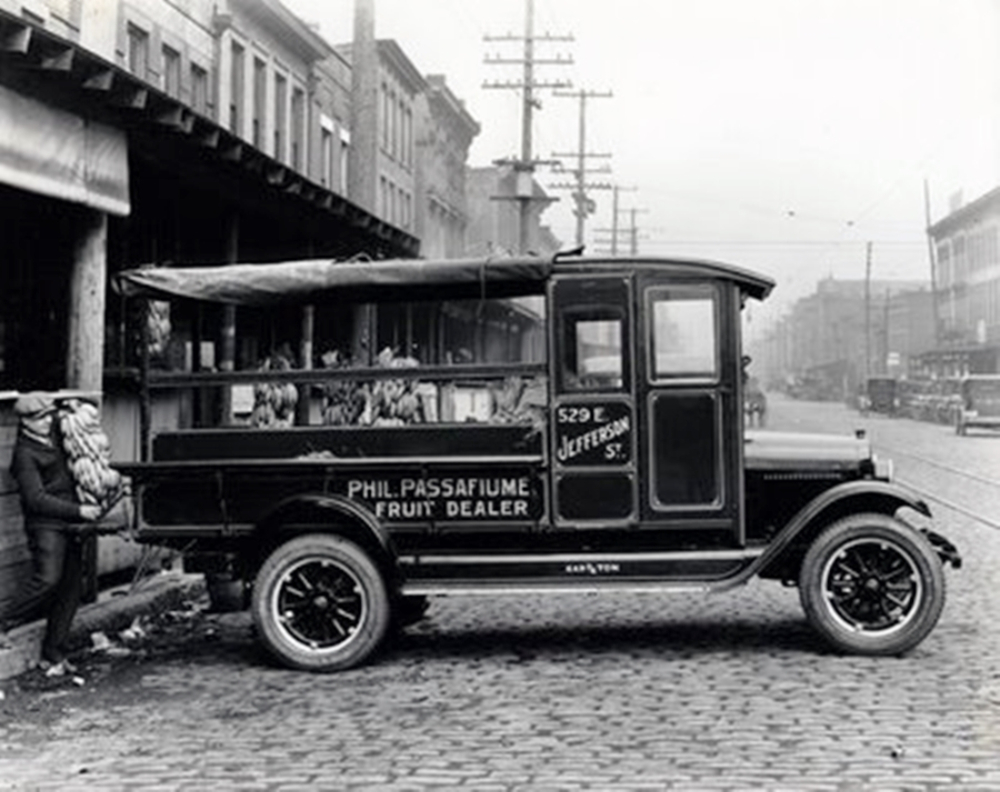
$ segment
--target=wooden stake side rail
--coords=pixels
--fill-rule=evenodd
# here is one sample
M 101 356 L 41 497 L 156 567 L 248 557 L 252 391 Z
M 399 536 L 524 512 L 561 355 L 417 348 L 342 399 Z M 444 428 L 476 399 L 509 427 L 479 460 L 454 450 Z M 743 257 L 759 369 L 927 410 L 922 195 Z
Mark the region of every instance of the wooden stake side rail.
M 458 468 L 469 465 L 470 469 L 519 466 L 540 467 L 546 462 L 543 455 L 493 456 L 450 456 L 413 458 L 401 457 L 329 457 L 278 459 L 271 458 L 163 461 L 113 463 L 114 467 L 127 476 L 137 476 L 141 479 L 153 475 L 177 471 L 189 474 L 201 472 L 213 474 L 230 470 L 235 471 L 258 470 L 262 468 L 274 469 L 283 473 L 329 469 L 391 468 L 397 470 L 416 468 Z
M 314 383 L 319 384 L 333 381 L 358 380 L 417 379 L 423 381 L 498 380 L 510 377 L 528 377 L 545 375 L 548 370 L 548 365 L 544 363 L 519 364 L 423 366 L 396 368 L 357 367 L 329 369 L 298 369 L 284 370 L 217 372 L 170 372 L 150 371 L 148 375 L 148 386 L 152 389 L 163 389 L 218 386 L 272 382 Z

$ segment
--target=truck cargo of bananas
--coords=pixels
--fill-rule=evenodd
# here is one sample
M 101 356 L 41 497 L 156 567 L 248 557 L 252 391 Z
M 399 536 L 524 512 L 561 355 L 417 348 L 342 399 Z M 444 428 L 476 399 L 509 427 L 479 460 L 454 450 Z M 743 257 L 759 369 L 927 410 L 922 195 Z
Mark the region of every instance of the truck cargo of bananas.
M 416 377 L 402 377 L 390 379 L 378 379 L 368 384 L 345 380 L 335 380 L 323 385 L 323 422 L 327 425 L 355 425 L 400 426 L 424 422 L 425 418 L 422 402 L 418 393 L 419 382 Z M 377 357 L 375 364 L 376 368 L 405 369 L 416 369 L 420 364 L 415 358 L 397 356 L 393 349 L 386 347 Z M 350 365 L 337 351 L 333 350 L 322 355 L 323 367 L 334 369 Z
M 294 422 L 295 410 L 298 400 L 298 391 L 293 382 L 262 382 L 254 385 L 254 406 L 251 413 L 251 425 L 260 428 L 271 428 L 290 427 Z M 275 353 L 264 361 L 258 370 L 265 371 L 291 371 L 293 367 L 290 358 L 280 353 Z
M 82 503 L 98 505 L 107 510 L 116 502 L 123 492 L 124 484 L 121 474 L 110 466 L 110 443 L 108 437 L 101 427 L 99 409 L 92 403 L 77 399 L 70 399 L 60 404 L 58 414 L 60 431 L 64 450 L 67 456 L 70 469 L 76 484 L 78 498 Z

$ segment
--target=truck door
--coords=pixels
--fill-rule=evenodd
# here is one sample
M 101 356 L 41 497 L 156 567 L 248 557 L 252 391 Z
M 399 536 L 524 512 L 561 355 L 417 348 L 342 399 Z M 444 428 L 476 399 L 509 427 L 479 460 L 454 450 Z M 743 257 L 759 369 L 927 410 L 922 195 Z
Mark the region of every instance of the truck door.
M 692 531 L 692 541 L 739 546 L 742 542 L 742 422 L 739 349 L 739 296 L 732 284 L 718 281 L 677 281 L 652 273 L 641 273 L 637 279 L 640 320 L 637 324 L 637 398 L 640 426 L 640 511 L 643 527 Z
M 637 504 L 638 490 L 636 466 L 632 289 L 629 276 L 564 276 L 553 280 L 550 297 L 553 308 L 551 377 L 553 382 L 552 425 L 553 510 L 556 525 L 567 527 L 610 527 L 634 524 L 638 518 Z

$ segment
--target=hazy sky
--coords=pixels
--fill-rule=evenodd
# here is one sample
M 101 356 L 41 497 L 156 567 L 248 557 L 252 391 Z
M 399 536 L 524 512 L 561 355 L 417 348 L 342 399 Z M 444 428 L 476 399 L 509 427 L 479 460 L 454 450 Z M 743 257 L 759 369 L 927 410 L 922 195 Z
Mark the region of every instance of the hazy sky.
M 620 209 L 636 208 L 640 253 L 716 258 L 766 272 L 779 281 L 769 310 L 759 312 L 763 321 L 813 289 L 817 278 L 864 278 L 866 241 L 873 242 L 873 278 L 930 278 L 924 219 L 924 181 L 930 186 L 932 221 L 942 218 L 956 192 L 969 201 L 1000 185 L 1000 0 L 535 0 L 535 34 L 572 35 L 574 42 L 538 42 L 535 56 L 572 58 L 572 65 L 536 67 L 536 80 L 569 80 L 573 89 L 614 94 L 587 101 L 587 151 L 613 155 L 590 165 L 610 164 L 611 174 L 591 174 L 589 181 L 621 185 Z M 485 35 L 524 34 L 525 0 L 376 0 L 376 37 L 396 39 L 422 74 L 440 74 L 483 127 L 470 155 L 473 166 L 520 154 L 521 109 L 518 91 L 482 88 L 485 82 L 522 79 L 520 66 L 486 65 L 486 56 L 522 57 L 522 43 L 485 42 Z M 544 158 L 578 149 L 579 103 L 542 90 L 533 125 L 534 156 Z M 320 32 L 334 44 L 351 39 L 353 0 L 283 0 L 302 19 L 320 24 Z M 594 190 L 597 212 L 588 219 L 586 243 L 591 251 L 601 248 L 611 226 L 611 190 Z M 549 189 L 560 200 L 544 217 L 568 248 L 576 237 L 568 190 Z M 546 189 L 569 178 L 541 169 L 536 176 Z

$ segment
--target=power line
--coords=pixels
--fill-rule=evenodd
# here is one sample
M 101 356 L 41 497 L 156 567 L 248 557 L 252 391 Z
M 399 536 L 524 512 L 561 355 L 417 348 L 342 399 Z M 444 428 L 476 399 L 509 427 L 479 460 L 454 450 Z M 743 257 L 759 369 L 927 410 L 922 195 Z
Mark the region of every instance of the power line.
M 610 167 L 595 169 L 587 169 L 586 165 L 587 159 L 610 159 L 611 153 L 598 153 L 588 152 L 586 148 L 586 111 L 588 98 L 609 98 L 614 95 L 610 92 L 580 90 L 575 92 L 555 91 L 554 96 L 566 98 L 575 98 L 579 100 L 578 147 L 576 153 L 552 153 L 553 158 L 575 157 L 578 165 L 574 171 L 575 183 L 551 185 L 556 188 L 573 190 L 572 194 L 576 205 L 573 211 L 576 221 L 576 246 L 584 245 L 584 228 L 586 217 L 596 211 L 596 204 L 588 195 L 588 190 L 597 189 L 611 189 L 611 183 L 593 183 L 586 180 L 587 173 L 610 173 Z
M 529 227 L 532 205 L 543 199 L 534 195 L 533 175 L 535 168 L 544 161 L 534 159 L 532 137 L 533 110 L 540 106 L 533 93 L 541 88 L 569 88 L 573 85 L 567 81 L 537 81 L 534 76 L 535 65 L 569 65 L 573 63 L 572 57 L 540 58 L 535 55 L 535 43 L 574 41 L 572 36 L 536 35 L 534 31 L 534 0 L 526 0 L 524 33 L 522 37 L 510 33 L 499 36 L 484 36 L 484 41 L 506 43 L 523 42 L 523 55 L 519 58 L 509 58 L 498 55 L 485 57 L 484 62 L 489 65 L 519 65 L 523 67 L 522 79 L 518 81 L 504 81 L 484 82 L 483 88 L 520 90 L 522 97 L 521 159 L 501 161 L 513 167 L 516 175 L 515 196 L 493 196 L 499 200 L 516 200 L 519 205 L 519 253 L 527 254 L 529 246 Z

